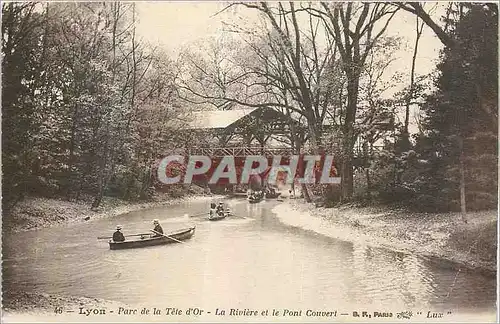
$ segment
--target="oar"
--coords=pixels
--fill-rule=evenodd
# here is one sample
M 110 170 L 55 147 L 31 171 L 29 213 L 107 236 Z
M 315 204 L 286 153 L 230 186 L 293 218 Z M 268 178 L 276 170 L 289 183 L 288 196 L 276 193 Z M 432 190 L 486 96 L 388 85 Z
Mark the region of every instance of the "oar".
M 181 241 L 166 235 L 158 232 L 154 230 L 149 230 L 152 232 L 159 235 L 166 237 L 179 243 L 185 243 Z
M 189 217 L 195 217 L 205 215 L 209 213 L 207 212 L 203 212 L 205 213 L 202 213 L 194 215 L 189 215 Z
M 148 233 L 141 233 L 143 234 L 139 234 L 123 235 L 126 237 L 138 236 L 147 235 L 151 235 Z M 111 236 L 101 236 L 97 237 L 97 239 L 110 239 L 113 237 Z

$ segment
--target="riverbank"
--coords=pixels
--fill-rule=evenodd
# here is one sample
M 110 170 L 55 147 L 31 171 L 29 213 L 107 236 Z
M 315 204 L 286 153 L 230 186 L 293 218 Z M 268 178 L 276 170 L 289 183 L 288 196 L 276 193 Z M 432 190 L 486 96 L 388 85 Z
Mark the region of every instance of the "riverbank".
M 470 269 L 483 272 L 488 275 L 496 275 L 497 263 L 497 211 L 472 212 L 468 213 L 468 224 L 462 223 L 459 213 L 443 213 L 435 214 L 410 212 L 403 210 L 395 210 L 382 207 L 360 207 L 347 206 L 336 208 L 317 208 L 312 204 L 305 203 L 303 199 L 288 200 L 273 210 L 281 221 L 287 225 L 315 232 L 332 238 L 379 247 L 406 253 L 416 253 L 434 262 L 445 263 L 449 266 L 456 269 Z
M 25 314 L 57 316 L 67 312 L 68 310 L 78 312 L 79 307 L 103 309 L 114 309 L 120 307 L 127 307 L 129 306 L 118 302 L 87 297 L 82 297 L 55 295 L 51 295 L 42 293 L 24 292 L 4 292 L 2 298 L 2 309 L 7 314 Z
M 148 322 L 171 323 L 203 322 L 202 318 L 211 323 L 234 323 L 236 319 L 232 316 L 211 315 L 205 314 L 201 317 L 191 315 L 177 316 L 153 316 L 150 311 L 147 315 L 143 315 L 141 311 L 146 308 L 152 310 L 149 306 L 128 305 L 112 301 L 94 298 L 50 295 L 46 294 L 23 293 L 10 297 L 8 303 L 3 304 L 2 323 L 100 323 L 106 322 L 123 323 L 144 323 Z M 433 322 L 446 323 L 496 323 L 496 317 L 494 313 L 455 313 L 446 314 L 444 318 L 432 318 Z M 321 318 L 293 316 L 280 321 L 284 323 L 301 323 L 306 321 L 312 323 L 325 323 L 326 317 Z M 272 321 L 269 316 L 253 316 L 251 317 L 239 317 L 253 323 L 261 322 L 266 323 Z M 427 316 L 425 314 L 404 320 L 407 322 L 422 323 L 422 317 Z M 356 322 L 367 323 L 362 318 L 347 318 L 344 322 Z M 386 323 L 388 318 L 380 317 L 369 319 L 373 322 Z M 374 312 L 380 311 L 367 305 L 363 311 Z M 126 311 L 135 309 L 136 313 L 129 315 Z M 399 320 L 398 312 L 391 318 Z M 117 314 L 121 310 L 122 314 Z
M 181 197 L 171 197 L 166 194 L 157 196 L 154 201 L 143 202 L 139 203 L 132 203 L 122 200 L 116 198 L 104 197 L 100 207 L 96 210 L 92 210 L 88 202 L 81 201 L 75 202 L 56 199 L 37 197 L 29 197 L 17 204 L 9 213 L 9 215 L 2 217 L 3 221 L 2 225 L 3 231 L 14 232 L 19 232 L 64 225 L 72 223 L 85 222 L 103 218 L 112 217 L 138 210 L 182 203 L 193 201 L 218 199 L 223 196 L 196 194 L 192 194 Z

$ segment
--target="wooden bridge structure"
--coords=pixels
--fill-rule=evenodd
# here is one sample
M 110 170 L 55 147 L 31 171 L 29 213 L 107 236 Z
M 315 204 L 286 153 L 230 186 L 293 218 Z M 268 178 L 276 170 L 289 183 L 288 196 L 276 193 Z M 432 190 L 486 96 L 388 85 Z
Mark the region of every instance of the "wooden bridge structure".
M 290 155 L 314 154 L 305 150 L 298 152 L 292 148 L 292 145 L 273 145 L 268 141 L 277 135 L 288 139 L 290 144 L 292 135 L 302 143 L 306 142 L 308 135 L 308 129 L 306 125 L 294 118 L 277 110 L 265 107 L 219 111 L 201 111 L 192 113 L 184 119 L 188 125 L 186 132 L 186 144 L 184 149 L 175 149 L 168 154 L 179 154 L 186 157 L 195 155 L 211 157 L 212 166 L 220 164 L 222 157 L 233 156 L 237 171 L 241 172 L 247 156 L 263 156 L 267 158 L 269 169 L 275 157 L 281 156 L 281 165 L 288 165 Z M 368 160 L 358 148 L 354 158 L 354 167 L 362 168 L 366 167 Z M 208 185 L 207 177 L 210 175 L 206 174 L 197 178 L 201 185 Z M 214 186 L 219 189 L 227 187 L 227 183 L 221 181 Z M 328 124 L 322 129 L 326 132 L 330 132 L 333 126 Z M 304 163 L 299 162 L 298 169 L 303 172 Z M 335 163 L 341 161 L 333 161 L 337 171 L 340 166 Z M 275 141 L 281 143 L 286 143 L 287 141 Z M 263 177 L 260 183 L 263 184 Z M 382 147 L 374 147 L 378 149 Z
M 200 135 L 199 137 L 204 138 L 208 137 L 216 140 L 218 147 L 242 146 L 252 147 L 256 142 L 260 147 L 266 146 L 273 137 L 280 137 L 288 142 L 292 133 L 299 139 L 303 141 L 307 138 L 307 127 L 300 121 L 286 114 L 274 109 L 266 107 L 260 107 L 258 108 L 245 108 L 228 110 L 206 111 L 201 111 L 190 113 L 192 114 L 185 119 L 189 119 L 188 128 L 192 133 Z
M 270 157 L 279 155 L 286 158 L 291 155 L 308 154 L 304 152 L 296 152 L 289 146 L 268 144 L 269 140 L 274 136 L 281 136 L 289 139 L 292 132 L 299 139 L 304 142 L 307 138 L 308 134 L 307 126 L 299 120 L 277 110 L 266 107 L 210 111 L 201 111 L 192 113 L 187 126 L 194 134 L 200 134 L 199 138 L 216 138 L 216 144 L 201 143 L 197 146 L 191 142 L 185 150 L 185 155 L 199 155 L 208 156 L 215 160 L 220 159 L 225 156 L 232 156 L 239 160 L 247 156 L 257 155 Z M 365 158 L 357 151 L 354 164 L 360 166 L 366 164 Z M 324 131 L 330 131 L 332 126 L 325 124 Z M 380 146 L 373 149 L 381 149 Z M 258 145 L 252 144 L 256 141 Z M 234 141 L 235 137 L 239 140 Z
M 220 158 L 225 156 L 242 157 L 251 156 L 256 155 L 269 157 L 276 156 L 280 156 L 287 157 L 298 153 L 293 153 L 291 148 L 287 147 L 269 147 L 267 146 L 263 147 L 249 146 L 247 147 L 217 147 L 209 148 L 205 147 L 201 148 L 190 148 L 185 152 L 189 155 L 198 155 L 209 156 L 215 158 Z

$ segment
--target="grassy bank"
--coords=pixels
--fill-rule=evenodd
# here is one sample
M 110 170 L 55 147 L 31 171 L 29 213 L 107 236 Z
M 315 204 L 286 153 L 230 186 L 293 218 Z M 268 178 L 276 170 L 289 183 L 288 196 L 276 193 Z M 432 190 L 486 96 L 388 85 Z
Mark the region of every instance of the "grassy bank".
M 491 275 L 496 274 L 497 257 L 497 214 L 496 210 L 468 213 L 468 224 L 463 223 L 459 213 L 442 213 L 436 214 L 411 212 L 404 210 L 396 210 L 383 207 L 367 207 L 361 208 L 350 206 L 346 206 L 339 208 L 317 208 L 311 204 L 307 204 L 302 200 L 289 200 L 286 204 L 276 207 L 275 211 L 283 222 L 289 225 L 317 232 L 324 235 L 348 241 L 354 241 L 382 247 L 403 252 L 416 253 L 427 257 L 432 261 L 438 261 L 449 260 L 452 267 L 457 268 L 463 267 L 482 271 Z
M 20 202 L 10 211 L 8 215 L 3 215 L 3 221 L 2 226 L 4 231 L 17 232 L 56 226 L 76 222 L 84 222 L 107 217 L 112 217 L 133 211 L 161 206 L 166 206 L 183 202 L 192 201 L 202 199 L 214 199 L 216 196 L 207 196 L 200 194 L 192 194 L 181 197 L 175 198 L 166 195 L 161 195 L 157 197 L 152 201 L 136 203 L 132 203 L 115 198 L 105 197 L 102 202 L 98 210 L 92 210 L 89 203 L 84 201 L 75 202 L 55 199 L 36 197 L 29 197 Z
M 2 299 L 3 299 L 2 306 L 4 312 L 9 313 L 39 314 L 56 315 L 55 309 L 60 308 L 64 310 L 73 310 L 77 311 L 79 307 L 92 308 L 111 308 L 109 309 L 128 306 L 117 302 L 87 297 L 80 297 L 56 295 L 52 295 L 40 293 L 24 292 L 4 292 Z

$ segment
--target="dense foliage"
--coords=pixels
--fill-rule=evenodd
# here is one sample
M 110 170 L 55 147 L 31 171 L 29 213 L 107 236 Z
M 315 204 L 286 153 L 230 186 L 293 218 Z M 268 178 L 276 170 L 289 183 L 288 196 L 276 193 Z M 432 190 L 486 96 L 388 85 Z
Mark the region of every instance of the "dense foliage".
M 414 135 L 415 142 L 408 147 L 404 141 L 403 132 L 395 136 L 394 143 L 386 143 L 383 151 L 378 153 L 374 163 L 374 186 L 379 197 L 383 202 L 402 203 L 420 210 L 433 211 L 451 210 L 459 211 L 464 203 L 460 198 L 461 185 L 464 192 L 466 209 L 471 210 L 497 208 L 497 189 L 498 169 L 497 165 L 498 121 L 497 107 L 498 95 L 498 38 L 497 7 L 478 4 L 461 4 L 450 8 L 447 24 L 449 25 L 448 36 L 454 43 L 454 47 L 445 47 L 441 53 L 434 82 L 434 90 L 431 94 L 422 96 L 420 132 Z
M 94 208 L 98 206 L 103 195 L 108 194 L 127 199 L 144 198 L 150 195 L 151 179 L 151 167 L 162 148 L 177 146 L 176 98 L 173 86 L 174 66 L 161 52 L 149 47 L 135 35 L 135 8 L 133 4 L 110 3 L 52 3 L 38 4 L 26 3 L 4 3 L 2 7 L 2 57 L 2 111 L 3 208 L 8 209 L 26 194 L 58 196 L 73 200 L 92 196 Z
M 442 209 L 458 209 L 460 205 L 459 194 L 461 159 L 465 175 L 465 187 L 468 209 L 496 208 L 498 169 L 497 163 L 498 123 L 497 105 L 498 101 L 498 20 L 496 7 L 489 7 L 478 4 L 464 4 L 460 9 L 458 21 L 452 21 L 453 27 L 450 33 L 458 45 L 444 50 L 438 67 L 440 74 L 436 81 L 437 90 L 428 97 L 423 107 L 426 117 L 423 124 L 423 133 L 419 135 L 416 149 L 420 156 L 419 174 L 415 181 L 420 194 L 417 203 L 432 206 Z

